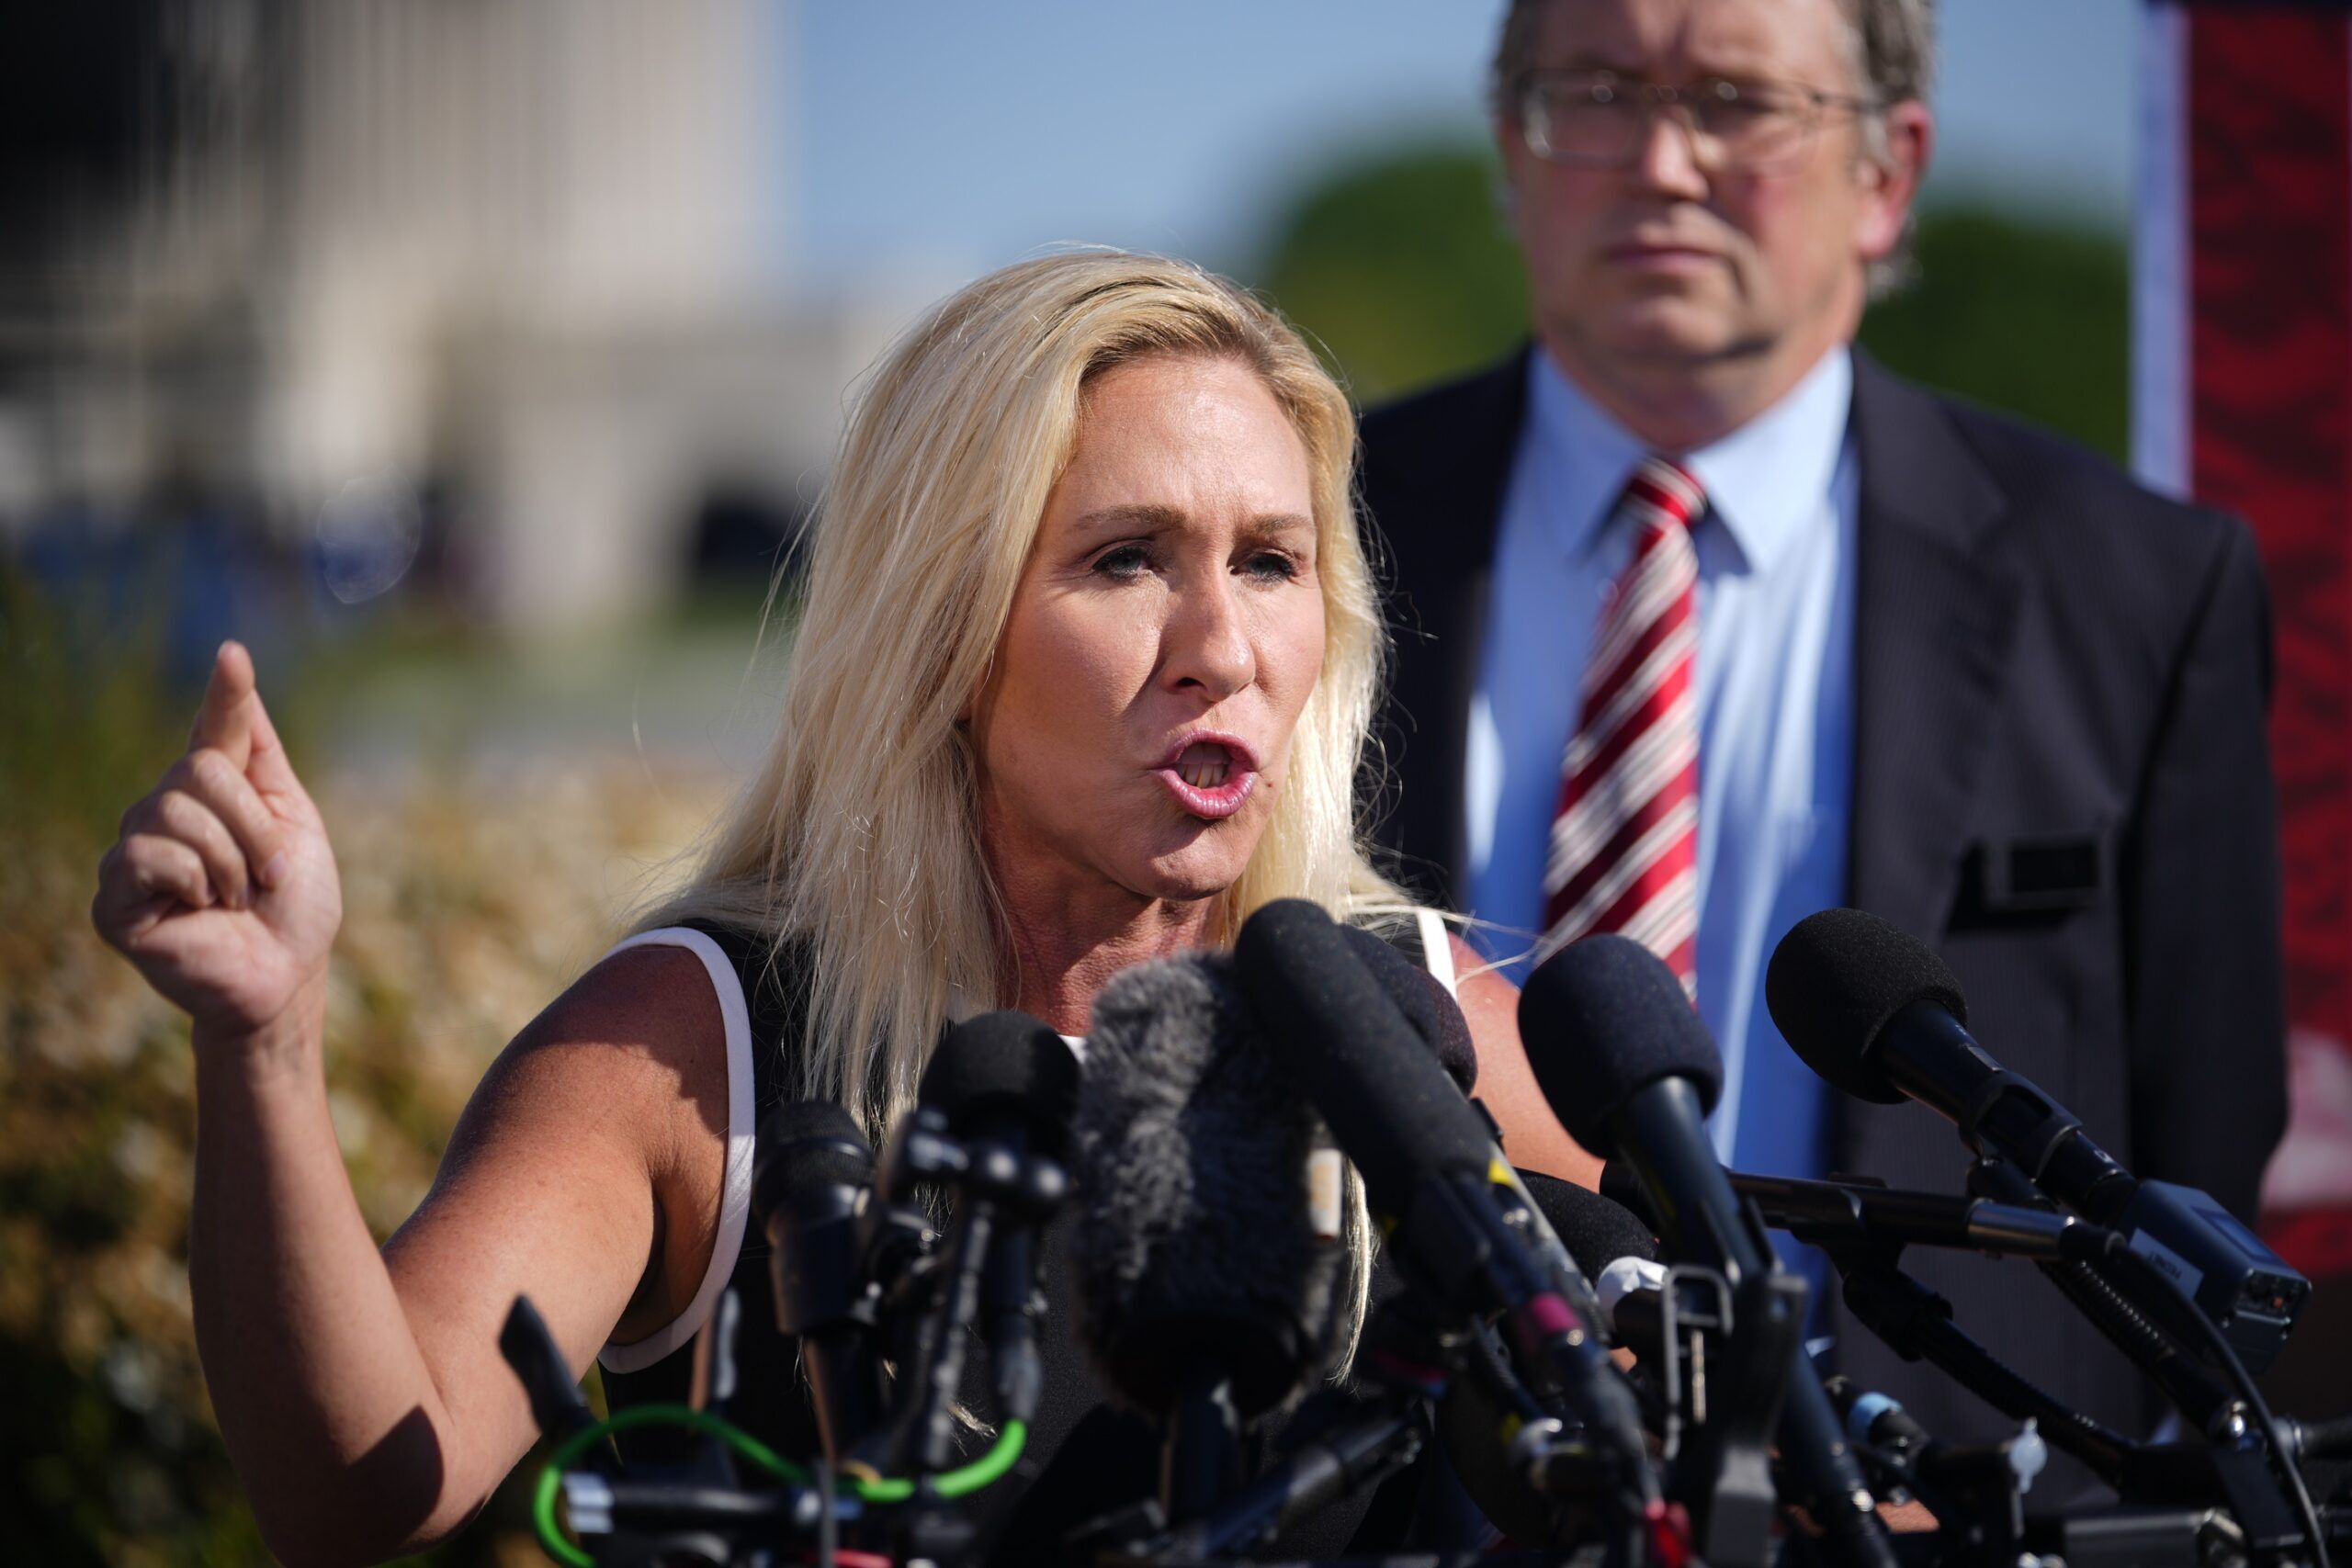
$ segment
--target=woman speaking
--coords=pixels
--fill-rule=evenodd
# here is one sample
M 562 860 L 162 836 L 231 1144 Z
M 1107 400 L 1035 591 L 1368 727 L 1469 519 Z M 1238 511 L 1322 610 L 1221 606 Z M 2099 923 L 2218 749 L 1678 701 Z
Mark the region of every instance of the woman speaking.
M 496 1341 L 518 1292 L 537 1303 L 575 1374 L 598 1357 L 622 1380 L 675 1364 L 742 1256 L 754 1117 L 761 1098 L 835 1100 L 878 1138 L 910 1107 L 926 1057 L 952 1017 L 1009 1006 L 1080 1036 L 1100 987 L 1131 963 L 1229 942 L 1247 913 L 1273 897 L 1306 897 L 1338 913 L 1396 897 L 1361 854 L 1352 790 L 1382 663 L 1383 630 L 1350 499 L 1354 425 L 1343 394 L 1286 324 L 1235 287 L 1175 261 L 1096 251 L 1025 261 L 950 298 L 891 351 L 851 417 L 815 534 L 805 606 L 775 744 L 686 887 L 525 1028 L 477 1088 L 425 1201 L 379 1253 L 350 1190 L 331 1122 L 321 1051 L 326 972 L 342 902 L 326 829 L 277 742 L 242 648 L 222 648 L 186 753 L 127 815 L 93 903 L 98 931 L 193 1020 L 199 1109 L 190 1271 L 197 1334 L 220 1424 L 269 1545 L 287 1561 L 379 1559 L 442 1539 L 472 1516 L 537 1434 Z M 1488 976 L 1462 986 L 1487 1100 L 1522 1166 L 1590 1174 L 1532 1086 L 1511 1024 L 1512 990 Z

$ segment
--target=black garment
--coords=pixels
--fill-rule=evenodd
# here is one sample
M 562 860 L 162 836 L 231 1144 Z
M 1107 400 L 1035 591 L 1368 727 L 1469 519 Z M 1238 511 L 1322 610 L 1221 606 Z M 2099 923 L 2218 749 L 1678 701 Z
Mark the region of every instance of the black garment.
M 2269 678 L 2267 598 L 2251 536 L 2237 521 L 2151 495 L 2095 456 L 2039 432 L 1912 387 L 1856 353 L 1852 420 L 1860 468 L 1849 902 L 1891 920 L 1941 952 L 1967 991 L 1972 1030 L 2001 1061 L 2050 1090 L 2138 1174 L 2201 1188 L 2246 1218 L 2285 1118 L 2278 853 L 2264 721 Z M 1495 369 L 1373 413 L 1363 423 L 1365 502 L 1393 559 L 1398 653 L 1384 723 L 1398 797 L 1380 833 L 1431 902 L 1456 906 L 1464 890 L 1464 764 L 1496 538 L 1525 409 L 1525 354 Z M 1905 1264 L 1954 1301 L 1960 1323 L 2065 1401 L 2142 1429 L 2154 1414 L 2139 1378 L 2053 1291 L 2022 1267 L 1916 1252 Z M 1957 1190 L 1966 1157 L 1950 1127 L 1919 1107 L 1840 1105 L 1835 1166 L 1907 1188 Z M 1839 1311 L 1833 1320 L 1846 1371 L 1905 1401 L 1939 1436 L 1985 1438 L 1999 1423 L 1931 1370 L 1903 1364 Z
M 1104 1404 L 1074 1334 L 1076 1303 L 1067 1249 L 1071 1216 L 1068 1210 L 1046 1232 L 1038 1254 L 1048 1314 L 1040 1332 L 1045 1389 L 1016 1472 L 989 1487 L 982 1498 L 1002 1521 L 988 1561 L 1027 1568 L 1060 1561 L 1061 1539 L 1075 1526 L 1120 1506 L 1157 1495 L 1160 1442 L 1148 1422 Z M 820 1451 L 816 1424 L 797 1367 L 796 1343 L 775 1332 L 767 1240 L 749 1224 L 729 1283 L 741 1298 L 742 1327 L 735 1344 L 740 1388 L 729 1418 L 787 1458 L 804 1459 Z M 790 952 L 772 966 L 755 939 L 718 928 L 701 928 L 720 944 L 743 985 L 750 1015 L 754 1126 L 787 1098 L 778 1042 L 800 1039 L 804 1000 Z M 1382 1550 L 1401 1542 L 1411 1495 L 1423 1482 L 1418 1469 L 1396 1478 L 1378 1497 L 1338 1504 L 1281 1537 L 1267 1551 L 1306 1558 Z M 691 1341 L 638 1372 L 602 1372 L 610 1409 L 687 1400 L 695 1351 Z M 998 1423 L 984 1349 L 976 1336 L 967 1351 L 960 1401 L 992 1429 Z M 622 1434 L 621 1452 L 633 1461 L 673 1458 L 683 1446 L 678 1437 L 657 1427 Z M 1255 1439 L 1261 1454 L 1280 1438 L 1280 1424 L 1270 1422 Z M 989 1439 L 967 1432 L 963 1459 L 976 1459 Z M 1375 1300 L 1396 1288 L 1384 1268 L 1374 1275 Z

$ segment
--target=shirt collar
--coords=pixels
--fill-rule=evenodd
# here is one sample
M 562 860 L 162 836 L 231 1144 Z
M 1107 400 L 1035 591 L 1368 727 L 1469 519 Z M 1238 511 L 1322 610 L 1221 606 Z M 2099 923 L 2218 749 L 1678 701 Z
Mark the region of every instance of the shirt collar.
M 1748 568 L 1763 574 L 1823 506 L 1846 438 L 1852 394 L 1851 352 L 1840 344 L 1776 403 L 1722 439 L 1680 457 L 1708 494 L 1709 512 Z M 1624 483 L 1649 449 L 1591 400 L 1540 347 L 1530 355 L 1529 421 L 1545 450 L 1555 539 L 1570 555 L 1584 556 L 1598 547 Z

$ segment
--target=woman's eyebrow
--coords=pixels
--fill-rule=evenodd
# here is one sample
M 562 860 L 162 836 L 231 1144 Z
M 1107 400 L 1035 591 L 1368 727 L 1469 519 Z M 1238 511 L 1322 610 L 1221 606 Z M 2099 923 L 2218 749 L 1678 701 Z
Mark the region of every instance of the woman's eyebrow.
M 1311 516 L 1296 513 L 1266 513 L 1251 518 L 1249 526 L 1253 533 L 1262 536 L 1302 532 L 1313 532 L 1315 525 Z
M 1152 530 L 1182 525 L 1185 513 L 1174 507 L 1153 503 L 1125 503 L 1102 508 L 1080 515 L 1070 524 L 1073 530 L 1083 533 L 1105 533 L 1132 528 Z
M 1150 532 L 1184 527 L 1190 519 L 1182 508 L 1158 503 L 1139 502 L 1112 505 L 1079 515 L 1069 525 L 1071 532 L 1082 536 L 1136 530 Z M 1313 518 L 1302 513 L 1278 513 L 1254 515 L 1243 525 L 1247 533 L 1255 538 L 1314 530 Z

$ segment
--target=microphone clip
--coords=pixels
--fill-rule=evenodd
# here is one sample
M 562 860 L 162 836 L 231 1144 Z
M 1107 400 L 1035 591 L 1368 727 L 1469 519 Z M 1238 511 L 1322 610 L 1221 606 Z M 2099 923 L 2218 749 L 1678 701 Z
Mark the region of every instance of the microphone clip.
M 1063 1163 L 1044 1156 L 1018 1151 L 997 1140 L 957 1138 L 950 1130 L 945 1112 L 924 1105 L 910 1114 L 893 1141 L 884 1166 L 882 1190 L 897 1198 L 916 1183 L 933 1182 L 957 1189 L 967 1199 L 988 1201 L 1003 1223 L 1032 1226 L 1048 1221 L 1069 1198 L 1070 1179 Z
M 1732 1285 L 1720 1274 L 1678 1266 L 1670 1269 L 1661 1303 L 1680 1296 L 1687 1280 L 1697 1282 L 1690 1338 L 1695 1355 L 1685 1376 L 1690 1425 L 1670 1474 L 1668 1493 L 1690 1511 L 1694 1549 L 1702 1561 L 1724 1567 L 1771 1562 L 1778 1502 L 1770 1453 L 1791 1379 L 1801 1364 L 1809 1289 L 1802 1278 L 1770 1269 L 1747 1272 Z M 1712 1369 L 1705 1359 L 1711 1339 L 1716 1348 Z M 1666 1347 L 1674 1350 L 1677 1335 L 1669 1334 Z

